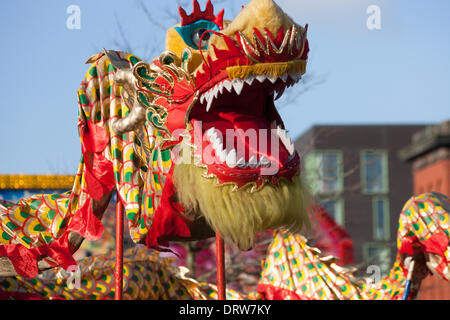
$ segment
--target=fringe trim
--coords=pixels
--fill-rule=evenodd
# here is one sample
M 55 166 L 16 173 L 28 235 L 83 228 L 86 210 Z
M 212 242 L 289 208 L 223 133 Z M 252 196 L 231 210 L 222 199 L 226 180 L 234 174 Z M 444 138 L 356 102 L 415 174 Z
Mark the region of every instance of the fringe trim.
M 240 78 L 240 79 L 252 76 L 264 75 L 268 77 L 276 78 L 291 73 L 299 73 L 303 74 L 306 72 L 306 68 L 307 60 L 294 60 L 294 61 L 275 63 L 262 63 L 253 65 L 243 66 L 236 66 L 228 67 L 226 70 L 229 78 L 232 79 Z

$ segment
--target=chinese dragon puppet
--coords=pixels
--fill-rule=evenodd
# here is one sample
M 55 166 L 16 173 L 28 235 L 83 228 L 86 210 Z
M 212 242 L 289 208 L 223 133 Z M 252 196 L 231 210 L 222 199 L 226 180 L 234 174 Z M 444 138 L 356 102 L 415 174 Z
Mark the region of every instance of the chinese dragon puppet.
M 216 299 L 217 289 L 213 284 L 201 283 L 186 276 L 186 269 L 173 266 L 171 258 L 161 257 L 169 242 L 199 240 L 214 236 L 216 231 L 241 250 L 252 248 L 256 234 L 273 229 L 273 241 L 262 264 L 262 273 L 257 292 L 245 293 L 227 290 L 230 299 L 401 299 L 406 284 L 407 256 L 415 257 L 416 267 L 413 276 L 413 293 L 418 290 L 421 281 L 429 272 L 450 281 L 449 258 L 449 201 L 444 196 L 432 193 L 412 197 L 405 205 L 399 220 L 397 259 L 389 275 L 377 283 L 361 282 L 353 277 L 351 270 L 339 266 L 332 257 L 322 257 L 318 249 L 307 246 L 307 240 L 299 232 L 310 223 L 312 203 L 302 182 L 300 159 L 273 102 L 289 87 L 295 85 L 306 71 L 308 55 L 307 26 L 299 26 L 271 0 L 251 0 L 232 21 L 223 20 L 223 11 L 216 14 L 210 0 L 203 11 L 196 0 L 191 14 L 180 8 L 181 23 L 167 31 L 166 50 L 149 64 L 126 52 L 105 51 L 88 59 L 90 66 L 78 92 L 78 125 L 82 155 L 72 191 L 62 194 L 36 195 L 18 202 L 0 204 L 0 299 L 110 299 L 114 297 L 113 256 L 93 256 L 78 262 L 72 257 L 84 240 L 97 241 L 103 234 L 102 216 L 115 191 L 124 206 L 130 238 L 139 246 L 126 254 L 124 262 L 124 299 Z M 76 265 L 81 269 L 81 282 L 77 288 L 68 284 L 69 268 Z

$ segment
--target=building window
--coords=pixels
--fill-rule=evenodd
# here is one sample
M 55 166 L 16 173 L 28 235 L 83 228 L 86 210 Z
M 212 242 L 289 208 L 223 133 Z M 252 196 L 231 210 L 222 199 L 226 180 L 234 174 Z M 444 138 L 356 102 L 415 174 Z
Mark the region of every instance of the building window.
M 333 200 L 326 200 L 321 202 L 321 203 L 323 207 L 327 212 L 335 221 L 340 226 L 344 227 L 345 220 L 344 209 L 344 203 L 343 199 L 335 199 Z
M 387 155 L 386 151 L 382 150 L 365 150 L 361 152 L 361 176 L 363 192 L 367 194 L 381 194 L 388 193 L 389 189 L 388 184 L 388 162 Z
M 387 246 L 379 244 L 371 243 L 367 243 L 363 245 L 363 256 L 365 261 L 368 265 L 372 265 L 380 267 L 381 276 L 385 276 L 388 274 L 391 267 L 391 249 Z
M 387 198 L 381 197 L 374 197 L 373 200 L 373 232 L 374 240 L 388 241 L 390 238 L 390 222 L 389 201 Z
M 343 175 L 342 152 L 337 150 L 321 150 L 310 152 L 305 158 L 305 169 L 308 181 L 311 187 L 312 194 L 340 194 L 343 190 Z

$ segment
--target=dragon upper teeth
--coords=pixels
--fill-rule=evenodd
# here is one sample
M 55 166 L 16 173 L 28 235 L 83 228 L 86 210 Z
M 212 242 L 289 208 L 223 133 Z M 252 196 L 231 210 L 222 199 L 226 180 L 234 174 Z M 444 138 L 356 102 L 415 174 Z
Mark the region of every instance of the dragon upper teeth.
M 258 75 L 257 77 L 256 75 L 256 79 L 261 83 L 265 81 L 266 80 L 266 76 L 262 75 Z
M 233 87 L 231 81 L 227 80 L 223 82 L 223 85 L 228 91 L 229 92 L 231 93 L 232 87 Z
M 233 87 L 236 93 L 239 95 L 241 94 L 244 86 L 244 81 L 239 79 L 234 79 L 232 82 Z
M 217 99 L 219 91 L 219 89 L 218 85 L 216 85 L 213 90 L 214 91 L 212 91 L 215 98 Z
M 213 101 L 218 98 L 219 95 L 223 94 L 225 89 L 231 94 L 233 90 L 237 95 L 241 95 L 245 83 L 251 86 L 254 82 L 256 80 L 262 83 L 267 80 L 274 84 L 280 79 L 289 86 L 291 86 L 295 83 L 299 82 L 301 78 L 301 74 L 295 73 L 285 74 L 279 77 L 269 77 L 265 75 L 249 76 L 244 79 L 240 79 L 226 80 L 217 84 L 212 88 L 208 91 L 203 93 L 200 98 L 200 103 L 202 104 L 207 103 L 206 111 L 209 111 L 211 109 Z M 276 91 L 278 94 L 276 100 L 282 95 L 284 91 L 284 87 Z M 288 82 L 289 77 L 293 81 Z
M 289 153 L 290 155 L 294 154 L 295 148 L 294 144 L 292 142 L 291 138 L 288 136 L 287 131 L 278 126 L 276 132 L 278 136 Z
M 288 75 L 290 76 L 290 78 L 296 83 L 302 78 L 301 74 L 296 73 L 292 73 Z
M 212 92 L 212 90 L 210 90 L 210 91 L 206 93 L 207 106 L 206 109 L 207 113 L 209 111 L 212 105 L 213 99 L 214 101 L 214 96 Z
M 255 80 L 255 76 L 250 76 L 244 79 L 244 80 L 248 85 L 252 85 L 253 81 Z
M 275 98 L 275 101 L 279 99 L 283 94 L 285 90 L 284 86 L 283 88 L 282 88 L 278 90 L 277 89 L 277 94 Z
M 273 84 L 277 81 L 277 78 L 271 77 L 266 78 Z

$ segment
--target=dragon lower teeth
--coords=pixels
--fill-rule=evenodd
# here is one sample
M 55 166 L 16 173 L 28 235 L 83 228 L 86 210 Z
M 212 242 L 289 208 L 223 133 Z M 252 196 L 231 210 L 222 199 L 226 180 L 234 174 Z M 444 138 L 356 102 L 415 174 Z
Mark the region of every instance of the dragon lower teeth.
M 247 165 L 247 163 L 246 163 L 244 158 L 242 158 L 237 162 L 237 166 L 240 168 L 245 168 Z
M 228 154 L 226 158 L 226 162 L 229 167 L 232 168 L 236 167 L 237 163 L 236 156 L 236 151 L 237 150 L 233 149 Z
M 248 165 L 250 166 L 248 167 L 255 168 L 258 166 L 258 162 L 255 156 L 252 156 L 249 160 Z

